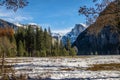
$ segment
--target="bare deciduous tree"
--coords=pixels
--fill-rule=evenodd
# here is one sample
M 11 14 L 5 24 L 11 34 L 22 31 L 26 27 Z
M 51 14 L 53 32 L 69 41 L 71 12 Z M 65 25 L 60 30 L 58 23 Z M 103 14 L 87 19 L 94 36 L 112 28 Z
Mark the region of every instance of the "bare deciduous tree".
M 26 0 L 0 0 L 0 6 L 4 6 L 8 9 L 13 9 L 11 10 L 17 11 L 17 9 L 22 8 L 28 5 L 28 1 Z
M 5 54 L 7 49 L 6 42 L 5 43 L 6 39 L 5 41 L 7 35 L 8 38 L 8 36 L 12 36 L 13 35 L 13 31 L 10 27 L 10 29 L 8 28 L 4 28 L 6 29 L 2 28 L 4 29 L 0 28 L 1 32 L 0 30 L 0 38 L 2 38 L 2 60 L 1 73 L 3 74 L 2 77 L 3 75 L 3 80 L 4 80 L 4 68 L 5 58 Z M 27 0 L 0 0 L 0 6 L 3 6 L 7 8 L 8 9 L 12 9 L 10 10 L 16 11 L 20 8 L 23 8 L 28 5 L 28 4 Z
M 85 6 L 87 5 L 80 7 L 79 12 L 79 14 L 81 14 L 85 16 L 87 20 L 88 21 L 86 21 L 88 25 L 89 23 L 89 25 L 93 23 L 97 18 L 102 11 L 111 3 L 113 2 L 117 7 L 113 10 L 114 9 L 111 9 L 108 11 L 109 12 L 104 14 L 116 14 L 117 19 L 120 15 L 119 15 L 115 13 L 119 13 L 120 11 L 120 0 L 92 0 L 95 4 L 95 5 L 91 7 L 90 7 Z M 104 15 L 103 13 L 102 15 Z M 94 8 L 94 6 L 95 6 L 95 7 Z
M 9 46 L 8 45 L 9 42 L 7 41 L 7 37 L 12 37 L 14 33 L 13 29 L 11 28 L 0 28 L 0 38 L 2 39 L 1 42 L 0 46 L 1 44 L 2 56 L 2 60 L 1 64 L 2 62 L 1 68 L 1 72 L 4 80 L 4 66 L 5 60 L 5 56 L 8 51 L 8 49 L 11 47 Z

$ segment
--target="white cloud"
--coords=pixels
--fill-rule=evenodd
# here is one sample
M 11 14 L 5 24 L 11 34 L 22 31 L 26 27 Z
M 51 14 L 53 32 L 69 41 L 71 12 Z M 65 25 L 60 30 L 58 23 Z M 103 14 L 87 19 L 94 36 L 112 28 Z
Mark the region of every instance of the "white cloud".
M 4 13 L 0 11 L 0 17 L 5 17 L 10 16 L 8 13 Z
M 20 16 L 16 16 L 15 19 L 15 20 L 20 21 L 24 20 L 28 20 L 27 17 Z
M 20 11 L 18 12 L 14 12 L 9 10 L 5 10 L 1 8 L 0 11 L 0 18 L 10 22 L 20 22 L 26 20 L 32 20 L 33 18 L 29 16 L 24 14 L 24 13 Z

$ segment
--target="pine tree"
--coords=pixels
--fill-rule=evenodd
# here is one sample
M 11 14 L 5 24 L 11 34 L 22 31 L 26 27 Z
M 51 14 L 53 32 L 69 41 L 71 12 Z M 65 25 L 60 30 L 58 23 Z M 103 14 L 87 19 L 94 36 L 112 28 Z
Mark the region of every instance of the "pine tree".
M 69 54 L 70 55 L 71 44 L 69 38 L 67 38 L 67 41 L 65 47 Z
M 42 56 L 42 57 L 46 56 L 45 44 L 44 41 L 45 41 L 44 37 L 44 33 L 42 29 L 43 28 L 40 28 L 39 37 L 39 46 L 40 56 Z M 38 44 L 38 43 L 37 42 L 37 44 Z
M 24 54 L 24 47 L 22 41 L 20 40 L 18 44 L 18 56 L 21 56 L 21 58 Z
M 64 56 L 64 50 L 63 52 L 64 47 L 62 41 L 60 41 L 59 50 L 59 56 Z
M 51 35 L 51 30 L 49 26 L 48 30 L 48 34 Z
M 34 53 L 35 48 L 34 50 L 35 46 L 35 41 L 34 43 L 35 39 L 35 34 L 33 33 L 35 33 L 34 29 L 30 24 L 28 27 L 26 39 L 26 43 L 27 47 L 26 45 L 27 49 L 27 50 L 29 54 L 29 56 L 34 56 L 33 51 Z
M 53 46 L 52 44 L 52 51 L 51 55 L 54 56 L 58 56 L 59 52 L 58 54 L 58 42 L 57 40 Z
M 71 45 L 70 40 L 71 39 L 67 38 L 66 46 L 66 50 L 70 51 Z
M 63 55 L 61 56 L 69 56 L 69 53 L 66 49 L 65 47 L 63 50 Z
M 46 55 L 49 56 L 51 55 L 50 51 L 52 50 L 50 50 L 51 46 L 51 38 L 48 32 L 47 33 L 47 29 L 45 27 L 44 34 L 44 44 L 46 52 Z
M 71 48 L 69 54 L 71 56 L 76 56 L 76 52 L 74 48 Z
M 41 30 L 40 32 L 39 28 L 36 28 L 36 50 L 39 51 L 40 51 L 41 47 L 41 42 L 42 38 L 41 40 L 42 35 Z
M 49 26 L 48 31 L 48 41 L 49 45 L 48 43 L 49 52 L 49 56 L 52 56 L 52 49 L 51 51 L 52 47 L 52 41 L 51 30 Z

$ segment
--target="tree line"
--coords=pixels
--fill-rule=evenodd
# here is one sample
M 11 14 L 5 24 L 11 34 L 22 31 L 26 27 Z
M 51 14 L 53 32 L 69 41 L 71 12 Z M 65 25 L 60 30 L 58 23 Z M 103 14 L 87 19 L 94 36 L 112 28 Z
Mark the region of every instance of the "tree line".
M 17 57 L 15 56 L 20 57 L 43 57 L 60 56 L 75 56 L 76 54 L 76 52 L 74 48 L 71 48 L 70 40 L 68 39 L 65 45 L 60 41 L 56 39 L 55 42 L 53 39 L 51 35 L 51 31 L 49 27 L 48 31 L 47 29 L 44 29 L 44 30 L 40 27 L 34 27 L 31 25 L 27 26 L 27 27 L 28 28 L 20 27 L 15 31 L 13 36 L 9 37 L 5 36 L 7 37 L 6 41 L 7 39 L 6 46 L 3 48 L 8 47 L 8 51 L 6 52 L 6 56 L 9 57 Z M 3 32 L 7 31 L 7 29 L 0 29 L 2 32 L 1 34 L 3 34 Z M 0 51 L 2 54 L 2 47 Z M 12 45 L 9 44 L 14 44 Z M 12 48 L 9 48 L 10 47 Z

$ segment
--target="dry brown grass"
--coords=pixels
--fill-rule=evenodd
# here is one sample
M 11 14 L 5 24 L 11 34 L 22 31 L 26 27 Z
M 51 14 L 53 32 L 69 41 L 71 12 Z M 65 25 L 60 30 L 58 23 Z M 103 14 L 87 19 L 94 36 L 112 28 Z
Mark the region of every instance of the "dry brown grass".
M 0 79 L 1 80 L 28 80 L 27 77 L 29 76 L 25 75 L 22 75 L 22 74 L 18 76 L 15 76 L 13 73 L 11 76 L 7 75 L 3 75 L 5 76 Z
M 11 68 L 14 66 L 10 65 L 4 65 L 4 72 L 5 74 L 14 73 L 14 70 Z M 2 73 L 1 72 L 1 68 L 0 71 L 0 76 Z M 3 65 L 0 65 L 0 69 L 2 66 Z
M 87 70 L 95 71 L 106 70 L 115 70 L 120 71 L 120 63 L 112 63 L 108 64 L 93 64 L 92 67 L 87 68 Z
M 14 73 L 16 72 L 15 71 L 12 67 L 14 66 L 12 65 L 7 65 L 9 64 L 5 65 L 4 66 L 4 77 L 1 77 L 0 80 L 27 80 L 27 75 L 22 75 L 22 74 L 18 76 L 17 77 Z M 0 70 L 0 76 L 2 76 L 1 69 Z M 3 66 L 1 65 L 0 65 L 1 68 Z M 11 76 L 10 77 L 10 75 L 11 75 Z
M 74 71 L 74 69 L 72 68 L 64 68 L 60 69 L 60 71 Z
M 4 68 L 12 68 L 12 65 L 4 65 Z M 1 65 L 0 65 L 1 68 L 3 66 Z

